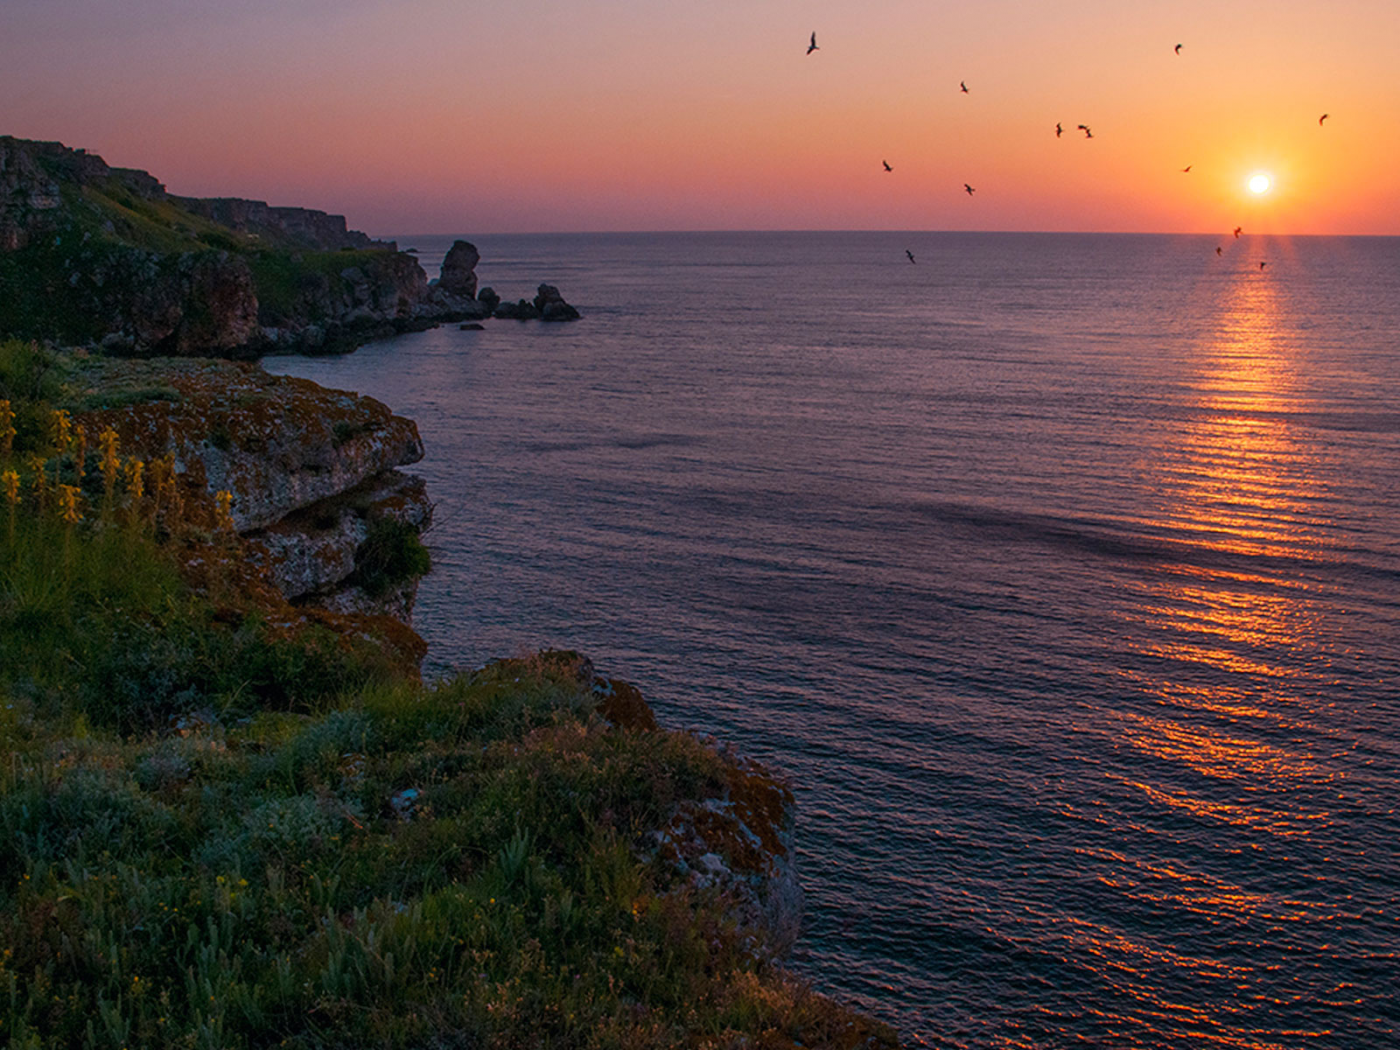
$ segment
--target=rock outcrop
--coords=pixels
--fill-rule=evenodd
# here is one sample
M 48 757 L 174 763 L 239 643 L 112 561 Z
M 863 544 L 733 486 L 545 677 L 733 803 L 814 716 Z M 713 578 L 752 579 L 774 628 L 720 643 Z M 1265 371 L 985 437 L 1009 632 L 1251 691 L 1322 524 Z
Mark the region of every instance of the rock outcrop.
M 457 240 L 450 248 L 442 264 L 438 287 L 449 294 L 475 299 L 477 290 L 477 277 L 474 270 L 481 257 L 475 246 L 466 241 Z
M 323 388 L 307 380 L 274 376 L 251 364 L 189 359 L 88 361 L 76 371 L 88 407 L 76 417 L 92 436 L 111 426 L 121 445 L 150 461 L 169 454 L 186 498 L 208 504 L 221 489 L 233 493 L 231 515 L 243 546 L 243 555 L 285 599 L 344 613 L 389 615 L 409 625 L 417 576 L 373 580 L 364 559 L 366 540 L 382 523 L 405 527 L 415 538 L 430 525 L 432 509 L 423 482 L 394 468 L 420 460 L 424 450 L 415 425 L 372 398 Z

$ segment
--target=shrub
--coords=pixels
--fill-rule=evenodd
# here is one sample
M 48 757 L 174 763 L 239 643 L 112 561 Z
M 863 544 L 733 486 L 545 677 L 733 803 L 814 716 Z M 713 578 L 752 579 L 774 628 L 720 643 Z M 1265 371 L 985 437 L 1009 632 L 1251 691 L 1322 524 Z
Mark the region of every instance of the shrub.
M 397 584 L 428 574 L 431 567 L 431 555 L 421 540 L 417 528 L 411 524 L 387 518 L 371 520 L 366 538 L 356 550 L 355 561 L 356 565 L 355 580 L 371 597 L 381 597 Z

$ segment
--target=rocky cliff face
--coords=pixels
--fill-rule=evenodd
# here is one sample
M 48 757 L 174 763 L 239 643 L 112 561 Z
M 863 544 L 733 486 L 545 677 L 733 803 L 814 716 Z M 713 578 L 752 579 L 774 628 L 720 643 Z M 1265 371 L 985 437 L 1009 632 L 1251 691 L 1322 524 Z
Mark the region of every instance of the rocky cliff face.
M 345 352 L 367 339 L 449 320 L 482 317 L 486 312 L 470 295 L 434 290 L 414 257 L 347 227 L 343 216 L 234 198 L 199 199 L 170 195 L 159 181 L 145 172 L 110 167 L 98 156 L 53 143 L 29 141 L 0 137 L 0 335 L 48 339 L 69 344 L 101 344 L 108 353 L 128 355 L 208 355 L 251 358 L 270 351 Z
M 193 359 L 88 361 L 77 370 L 87 408 L 75 417 L 93 437 L 109 426 L 117 432 L 123 452 L 152 460 L 169 454 L 187 499 L 208 505 L 221 489 L 233 493 L 231 512 L 241 545 L 241 556 L 288 601 L 346 614 L 392 616 L 408 626 L 418 577 L 411 574 L 396 578 L 367 563 L 367 542 L 376 529 L 396 525 L 414 540 L 431 522 L 431 505 L 421 480 L 394 469 L 421 459 L 422 445 L 415 425 L 372 398 L 323 388 L 307 380 L 272 376 L 253 365 Z

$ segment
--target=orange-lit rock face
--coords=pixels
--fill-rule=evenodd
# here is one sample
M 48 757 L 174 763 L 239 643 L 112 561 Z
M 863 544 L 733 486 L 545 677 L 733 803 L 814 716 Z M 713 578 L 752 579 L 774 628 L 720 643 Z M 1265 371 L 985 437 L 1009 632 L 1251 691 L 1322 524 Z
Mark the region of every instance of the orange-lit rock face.
M 155 457 L 172 451 L 186 487 L 210 493 L 225 489 L 233 492 L 232 516 L 240 533 L 267 527 L 297 510 L 349 490 L 383 472 L 421 459 L 424 450 L 415 424 L 370 397 L 323 388 L 307 380 L 272 376 L 253 365 L 201 360 L 161 359 L 146 361 L 104 361 L 88 364 L 81 377 L 99 406 L 81 415 L 95 433 L 110 425 L 118 433 L 122 448 Z
M 416 425 L 371 398 L 323 388 L 307 380 L 271 376 L 254 365 L 196 359 L 92 360 L 81 364 L 75 376 L 78 402 L 91 406 L 75 413 L 75 420 L 90 432 L 116 431 L 120 456 L 152 462 L 172 454 L 180 497 L 179 521 L 164 523 L 189 551 L 186 575 L 194 586 L 208 589 L 216 579 L 243 604 L 261 609 L 271 622 L 295 626 L 314 621 L 349 636 L 375 636 L 416 665 L 426 647 L 408 627 L 417 580 L 411 578 L 379 598 L 371 599 L 354 586 L 357 552 L 374 520 L 401 522 L 421 532 L 431 520 L 431 507 L 422 481 L 392 469 L 421 458 L 423 451 Z M 226 489 L 233 494 L 231 513 L 238 534 L 208 543 L 196 538 L 215 530 L 215 494 Z M 292 608 L 291 600 L 323 608 Z

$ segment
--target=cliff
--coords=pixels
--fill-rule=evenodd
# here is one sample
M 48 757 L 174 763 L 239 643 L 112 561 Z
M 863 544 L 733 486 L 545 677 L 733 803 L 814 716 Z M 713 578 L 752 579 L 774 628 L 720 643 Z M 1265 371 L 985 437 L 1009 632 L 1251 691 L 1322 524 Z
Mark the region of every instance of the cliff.
M 198 199 L 169 194 L 157 178 L 143 171 L 110 167 L 99 156 L 53 143 L 0 137 L 0 335 L 43 339 L 70 345 L 99 345 L 113 354 L 250 357 L 273 351 L 343 352 L 372 337 L 424 327 L 440 321 L 475 319 L 490 313 L 472 297 L 432 287 L 415 257 L 347 228 L 344 216 L 232 198 Z
M 110 427 L 126 455 L 152 462 L 169 456 L 189 520 L 212 521 L 215 494 L 227 490 L 237 547 L 225 555 L 239 566 L 243 585 L 265 595 L 278 614 L 299 616 L 316 609 L 321 623 L 349 633 L 370 630 L 389 639 L 415 661 L 422 656 L 422 642 L 408 632 L 418 578 L 427 566 L 417 539 L 431 524 L 432 510 L 423 481 L 395 469 L 420 460 L 424 451 L 415 425 L 372 398 L 323 388 L 307 380 L 273 376 L 250 364 L 192 359 L 123 360 L 79 358 L 69 377 L 74 422 L 94 438 Z

